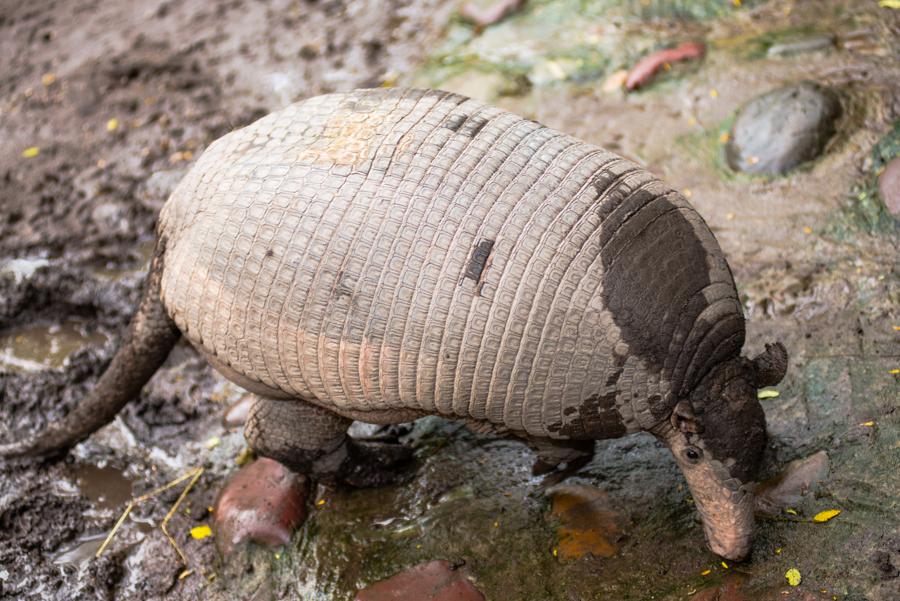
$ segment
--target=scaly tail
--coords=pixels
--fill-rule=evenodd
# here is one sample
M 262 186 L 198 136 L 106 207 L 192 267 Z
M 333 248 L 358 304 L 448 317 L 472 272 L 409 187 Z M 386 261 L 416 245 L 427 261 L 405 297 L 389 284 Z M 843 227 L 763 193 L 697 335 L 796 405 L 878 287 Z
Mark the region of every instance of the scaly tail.
M 160 285 L 163 268 L 165 240 L 161 238 L 158 242 L 146 282 L 141 302 L 123 342 L 110 364 L 88 396 L 77 405 L 74 410 L 57 423 L 50 424 L 44 431 L 24 440 L 0 446 L 0 457 L 46 457 L 64 454 L 69 449 L 112 420 L 125 404 L 138 396 L 142 387 L 163 363 L 180 337 L 180 332 L 166 312 L 160 297 Z

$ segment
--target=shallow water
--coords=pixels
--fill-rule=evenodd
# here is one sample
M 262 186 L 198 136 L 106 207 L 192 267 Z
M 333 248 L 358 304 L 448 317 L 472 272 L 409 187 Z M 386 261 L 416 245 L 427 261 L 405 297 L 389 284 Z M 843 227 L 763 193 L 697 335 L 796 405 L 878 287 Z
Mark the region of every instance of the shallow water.
M 0 333 L 0 366 L 13 370 L 30 372 L 64 368 L 68 357 L 80 350 L 90 346 L 101 346 L 108 341 L 108 336 L 100 331 L 92 330 L 85 321 L 70 319 L 60 323 L 48 324 L 32 324 Z

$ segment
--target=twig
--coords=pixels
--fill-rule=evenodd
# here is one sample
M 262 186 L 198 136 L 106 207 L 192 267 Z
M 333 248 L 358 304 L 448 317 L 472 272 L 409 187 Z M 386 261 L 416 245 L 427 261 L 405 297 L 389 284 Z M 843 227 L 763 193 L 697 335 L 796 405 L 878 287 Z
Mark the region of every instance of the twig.
M 123 513 L 107 536 L 103 543 L 97 551 L 95 557 L 99 558 L 108 547 L 116 533 L 135 506 L 160 494 L 180 484 L 186 480 L 190 480 L 172 507 L 161 522 L 161 529 L 169 542 L 175 550 L 186 569 L 189 565 L 187 557 L 167 530 L 168 523 L 192 488 L 203 473 L 204 468 L 198 467 L 191 470 L 168 483 L 130 501 Z M 193 570 L 187 570 L 178 577 L 183 578 L 190 574 Z

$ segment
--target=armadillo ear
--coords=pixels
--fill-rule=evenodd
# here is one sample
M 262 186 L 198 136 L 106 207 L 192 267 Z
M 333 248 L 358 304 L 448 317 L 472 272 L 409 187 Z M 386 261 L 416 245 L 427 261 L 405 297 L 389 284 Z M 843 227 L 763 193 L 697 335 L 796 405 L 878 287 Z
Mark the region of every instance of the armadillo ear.
M 696 416 L 689 400 L 681 400 L 676 405 L 670 418 L 673 427 L 684 433 L 690 433 L 694 434 L 703 432 L 703 428 Z
M 755 383 L 757 387 L 762 387 L 775 385 L 782 380 L 786 373 L 788 362 L 788 356 L 785 346 L 779 342 L 765 345 L 765 351 L 753 359 L 752 362 L 755 369 Z

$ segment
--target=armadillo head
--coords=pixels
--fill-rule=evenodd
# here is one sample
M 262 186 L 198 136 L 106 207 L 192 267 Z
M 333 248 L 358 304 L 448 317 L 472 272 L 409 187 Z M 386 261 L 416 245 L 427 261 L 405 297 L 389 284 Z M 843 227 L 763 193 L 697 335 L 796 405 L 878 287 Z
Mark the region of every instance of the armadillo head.
M 677 404 L 669 420 L 661 425 L 656 435 L 668 445 L 683 472 L 703 521 L 706 538 L 711 549 L 720 556 L 737 561 L 744 559 L 750 553 L 754 528 L 752 483 L 760 466 L 766 443 L 765 415 L 757 397 L 757 388 L 772 385 L 780 381 L 786 372 L 787 354 L 782 344 L 767 345 L 764 353 L 752 361 L 736 358 L 719 365 L 703 379 L 690 396 Z

